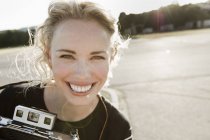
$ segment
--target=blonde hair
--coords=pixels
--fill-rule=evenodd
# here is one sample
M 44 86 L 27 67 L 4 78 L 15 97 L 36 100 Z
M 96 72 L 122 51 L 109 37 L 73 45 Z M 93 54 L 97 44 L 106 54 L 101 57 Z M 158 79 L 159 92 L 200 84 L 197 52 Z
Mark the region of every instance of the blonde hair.
M 43 71 L 45 72 L 45 80 L 46 78 L 50 79 L 52 75 L 49 75 L 49 70 L 47 73 L 46 69 L 50 70 L 49 69 L 48 60 L 48 52 L 50 48 L 50 44 L 52 40 L 54 31 L 56 30 L 57 25 L 63 21 L 70 19 L 77 19 L 94 20 L 100 24 L 112 37 L 112 41 L 113 43 L 112 47 L 114 51 L 113 52 L 113 58 L 115 57 L 117 53 L 118 47 L 121 43 L 121 41 L 116 24 L 115 20 L 107 11 L 103 9 L 98 5 L 94 3 L 90 2 L 79 2 L 81 3 L 74 1 L 55 1 L 50 4 L 48 10 L 48 16 L 44 23 L 39 27 L 37 29 L 35 39 L 35 46 L 39 47 L 42 51 L 41 55 L 38 57 L 37 61 L 39 64 L 39 66 L 37 66 L 38 71 L 42 70 Z

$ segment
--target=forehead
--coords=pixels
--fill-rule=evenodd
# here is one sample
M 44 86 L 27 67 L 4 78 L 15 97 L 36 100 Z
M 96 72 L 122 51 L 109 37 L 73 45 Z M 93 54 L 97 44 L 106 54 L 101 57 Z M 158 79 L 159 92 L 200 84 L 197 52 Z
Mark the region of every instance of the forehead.
M 73 44 L 84 43 L 93 43 L 97 44 L 97 43 L 105 45 L 105 44 L 108 45 L 111 43 L 111 35 L 106 31 L 104 27 L 103 27 L 97 22 L 93 20 L 75 19 L 68 19 L 70 20 L 66 20 L 57 25 L 53 35 L 52 44 L 57 42 L 62 43 L 60 42 L 65 43 L 69 44 L 69 43 Z

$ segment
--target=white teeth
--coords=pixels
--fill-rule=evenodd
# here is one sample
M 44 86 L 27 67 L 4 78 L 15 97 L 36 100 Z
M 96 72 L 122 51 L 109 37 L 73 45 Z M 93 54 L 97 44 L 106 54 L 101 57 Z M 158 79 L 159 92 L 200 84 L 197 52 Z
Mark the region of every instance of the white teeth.
M 71 84 L 70 85 L 71 89 L 76 92 L 86 92 L 91 89 L 92 85 L 84 86 L 79 86 Z

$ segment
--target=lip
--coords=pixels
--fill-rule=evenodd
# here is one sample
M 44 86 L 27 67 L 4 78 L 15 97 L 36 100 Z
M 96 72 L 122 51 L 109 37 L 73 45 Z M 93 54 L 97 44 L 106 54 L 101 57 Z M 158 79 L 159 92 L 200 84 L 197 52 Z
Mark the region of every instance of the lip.
M 96 84 L 97 83 L 92 83 L 92 87 L 86 92 L 75 92 L 71 87 L 69 82 L 66 82 L 67 85 L 71 91 L 71 93 L 75 96 L 81 96 L 79 97 L 84 96 L 86 96 L 90 94 Z M 76 83 L 75 85 L 77 85 Z M 86 85 L 87 85 L 87 84 L 86 83 Z M 89 85 L 90 85 L 90 84 L 89 83 Z

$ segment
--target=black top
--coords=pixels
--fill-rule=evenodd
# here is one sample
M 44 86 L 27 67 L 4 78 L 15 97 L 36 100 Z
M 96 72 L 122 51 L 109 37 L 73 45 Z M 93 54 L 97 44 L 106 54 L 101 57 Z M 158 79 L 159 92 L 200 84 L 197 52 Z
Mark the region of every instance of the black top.
M 122 115 L 119 111 L 106 100 L 102 97 L 94 111 L 90 115 L 84 119 L 76 122 L 67 122 L 57 119 L 56 118 L 55 124 L 53 130 L 54 131 L 67 134 L 69 133 L 71 128 L 77 128 L 79 133 L 80 140 L 99 140 L 100 135 L 106 120 L 106 113 L 105 108 L 103 104 L 103 101 L 107 109 L 108 115 L 108 120 L 106 125 L 102 136 L 102 140 L 131 140 L 131 129 L 129 123 Z M 28 86 L 28 84 L 24 84 L 20 83 L 21 84 L 15 84 L 7 85 L 4 89 L 0 94 L 0 116 L 7 117 L 12 119 L 14 110 L 17 105 L 21 105 L 29 107 L 35 107 L 41 109 L 47 110 L 43 97 L 44 89 L 39 86 L 41 85 L 32 86 Z

